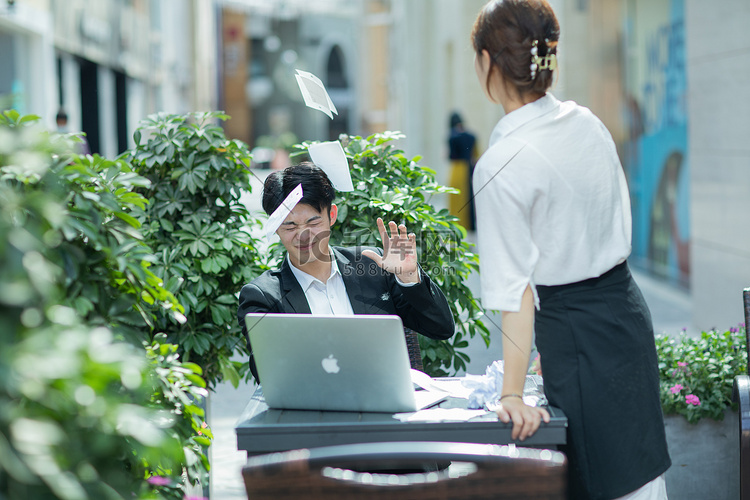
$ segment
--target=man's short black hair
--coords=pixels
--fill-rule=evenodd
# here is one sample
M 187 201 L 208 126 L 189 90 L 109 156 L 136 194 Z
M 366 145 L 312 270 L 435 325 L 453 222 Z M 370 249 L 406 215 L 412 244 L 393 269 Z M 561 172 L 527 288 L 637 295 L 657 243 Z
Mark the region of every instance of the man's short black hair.
M 283 170 L 274 172 L 267 177 L 264 184 L 262 199 L 262 205 L 265 212 L 269 215 L 273 213 L 296 186 L 302 183 L 303 196 L 299 203 L 307 204 L 315 208 L 320 212 L 330 213 L 330 209 L 335 197 L 335 190 L 330 180 L 323 170 L 311 163 L 306 161 L 299 164 L 290 166 Z

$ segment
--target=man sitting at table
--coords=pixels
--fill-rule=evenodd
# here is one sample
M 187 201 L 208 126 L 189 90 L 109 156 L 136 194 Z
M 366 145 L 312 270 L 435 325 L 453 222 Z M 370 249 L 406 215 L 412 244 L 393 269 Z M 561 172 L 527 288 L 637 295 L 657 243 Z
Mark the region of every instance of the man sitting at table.
M 245 323 L 246 313 L 312 313 L 318 315 L 379 314 L 400 316 L 405 326 L 433 339 L 449 339 L 454 333 L 453 317 L 445 296 L 420 267 L 417 261 L 415 234 L 407 234 L 407 228 L 390 221 L 390 236 L 382 220 L 378 217 L 377 224 L 383 244 L 383 250 L 370 247 L 330 247 L 330 227 L 335 223 L 338 209 L 333 202 L 335 195 L 334 187 L 325 172 L 308 161 L 270 174 L 263 185 L 262 205 L 266 214 L 272 214 L 298 184 L 302 185 L 303 196 L 276 231 L 287 253 L 279 269 L 267 271 L 242 288 L 239 300 L 238 319 L 248 343 L 250 369 L 257 381 L 258 377 Z

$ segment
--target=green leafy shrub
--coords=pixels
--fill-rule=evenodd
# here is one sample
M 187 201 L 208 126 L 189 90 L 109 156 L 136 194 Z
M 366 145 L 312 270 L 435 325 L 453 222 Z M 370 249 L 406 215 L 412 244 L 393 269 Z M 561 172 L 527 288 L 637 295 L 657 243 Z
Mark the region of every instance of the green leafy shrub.
M 173 467 L 178 461 L 178 442 L 168 439 L 162 428 L 156 424 L 158 414 L 138 403 L 148 399 L 148 393 L 142 381 L 148 375 L 142 354 L 133 345 L 114 342 L 110 331 L 102 327 L 92 328 L 69 321 L 74 317 L 68 309 L 60 307 L 49 314 L 52 318 L 32 330 L 25 329 L 7 313 L 3 313 L 3 327 L 14 326 L 15 341 L 5 340 L 0 347 L 0 365 L 4 375 L 0 384 L 0 440 L 3 456 L 0 466 L 0 495 L 4 498 L 57 498 L 66 499 L 123 498 L 144 492 L 146 488 L 142 463 L 155 463 Z
M 676 338 L 665 335 L 657 335 L 656 342 L 660 375 L 660 395 L 664 413 L 683 415 L 689 422 L 694 423 L 705 417 L 719 421 L 723 420 L 725 410 L 732 405 L 732 395 L 734 377 L 747 372 L 747 344 L 744 325 L 724 332 L 714 330 L 702 332 L 699 338 L 688 337 L 684 333 Z
M 163 279 L 167 289 L 176 296 L 185 307 L 186 322 L 181 323 L 165 315 L 157 324 L 157 330 L 165 332 L 171 342 L 179 345 L 183 359 L 200 365 L 210 387 L 223 379 L 230 380 L 236 387 L 248 368 L 246 347 L 236 320 L 237 300 L 236 295 L 242 286 L 265 269 L 255 241 L 247 230 L 254 223 L 240 200 L 243 190 L 249 190 L 249 173 L 250 155 L 245 144 L 236 140 L 228 140 L 215 121 L 229 118 L 221 113 L 192 113 L 184 115 L 155 114 L 143 122 L 135 134 L 136 147 L 126 154 L 139 173 L 150 180 L 150 187 L 140 190 L 149 201 L 144 218 L 143 233 L 159 259 L 153 268 L 155 273 Z M 243 361 L 230 360 L 234 352 L 242 355 Z
M 155 325 L 156 316 L 163 311 L 170 315 L 178 322 L 184 322 L 183 308 L 162 285 L 162 280 L 149 269 L 155 259 L 139 230 L 141 225 L 137 218 L 146 206 L 147 200 L 133 190 L 148 186 L 148 181 L 134 172 L 129 164 L 121 160 L 113 161 L 97 156 L 76 156 L 59 170 L 59 178 L 68 188 L 66 201 L 69 216 L 61 227 L 63 240 L 57 250 L 64 256 L 67 291 L 65 303 L 75 308 L 79 315 L 87 318 L 89 323 L 105 324 L 115 328 L 134 342 L 148 341 Z
M 142 205 L 140 197 L 127 195 L 131 186 L 145 181 L 135 176 L 124 162 L 109 162 L 98 157 L 77 157 L 71 137 L 48 133 L 38 125 L 36 116 L 22 117 L 15 111 L 0 113 L 0 455 L 0 498 L 150 498 L 160 495 L 160 487 L 146 482 L 146 477 L 161 471 L 179 479 L 185 469 L 193 480 L 206 474 L 205 462 L 190 463 L 205 447 L 210 431 L 198 435 L 191 423 L 202 414 L 179 401 L 194 400 L 205 393 L 194 366 L 147 356 L 138 338 L 148 338 L 153 350 L 166 348 L 151 342 L 148 328 L 135 333 L 155 317 L 154 311 L 168 310 L 178 319 L 180 306 L 148 269 L 148 247 L 144 245 L 131 212 Z M 190 420 L 190 429 L 180 422 Z M 175 397 L 160 397 L 168 392 Z
M 184 321 L 183 308 L 161 284 L 161 279 L 148 269 L 155 257 L 139 231 L 140 223 L 136 218 L 146 205 L 147 200 L 133 189 L 148 186 L 148 180 L 136 174 L 127 162 L 108 160 L 97 155 L 83 156 L 75 154 L 74 135 L 49 134 L 35 123 L 35 117 L 20 117 L 17 113 L 7 112 L 0 121 L 8 138 L 15 136 L 24 149 L 0 157 L 2 164 L 2 180 L 15 187 L 19 196 L 35 196 L 37 191 L 54 192 L 61 206 L 59 210 L 47 212 L 49 226 L 34 227 L 47 238 L 46 242 L 62 262 L 60 268 L 66 292 L 60 303 L 73 308 L 88 324 L 112 326 L 137 345 L 150 340 L 156 312 L 166 311 L 177 321 Z M 19 209 L 16 213 L 20 225 L 40 223 Z
M 386 222 L 390 220 L 405 224 L 409 230 L 417 235 L 419 263 L 446 295 L 457 326 L 457 332 L 450 340 L 442 341 L 419 337 L 425 371 L 433 376 L 443 376 L 465 368 L 470 356 L 460 350 L 468 346 L 467 337 L 474 337 L 478 332 L 489 346 L 489 331 L 482 321 L 483 311 L 466 283 L 468 276 L 478 269 L 479 261 L 472 244 L 466 241 L 466 231 L 446 209 L 438 210 L 431 204 L 433 196 L 455 192 L 454 188 L 443 186 L 436 181 L 435 171 L 418 163 L 420 158 L 409 159 L 392 142 L 405 136 L 397 132 L 387 132 L 363 138 L 358 136 L 342 136 L 342 144 L 349 159 L 354 191 L 338 193 L 337 203 L 339 207 L 337 222 L 333 228 L 331 239 L 338 244 L 382 246 L 376 226 L 376 219 L 381 216 Z M 311 143 L 302 143 L 297 149 L 306 150 Z
M 180 443 L 180 469 L 170 468 L 168 463 L 162 466 L 156 461 L 145 461 L 145 470 L 155 490 L 165 497 L 180 500 L 184 499 L 184 486 L 180 473 L 184 471 L 189 485 L 207 485 L 209 464 L 206 452 L 213 438 L 212 433 L 205 420 L 205 410 L 197 402 L 204 401 L 207 395 L 205 380 L 201 376 L 203 370 L 197 365 L 180 361 L 177 345 L 166 343 L 166 336 L 160 333 L 151 344 L 146 346 L 147 358 L 152 367 L 150 400 L 146 406 L 156 411 L 166 408 L 170 409 L 170 413 L 161 417 L 170 419 L 171 425 L 166 432 L 172 438 L 171 443 Z

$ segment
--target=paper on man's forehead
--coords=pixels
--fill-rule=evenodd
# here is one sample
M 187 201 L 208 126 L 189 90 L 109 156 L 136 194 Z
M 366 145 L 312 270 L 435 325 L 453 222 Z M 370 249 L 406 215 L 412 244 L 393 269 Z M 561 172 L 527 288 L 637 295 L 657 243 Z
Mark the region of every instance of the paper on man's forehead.
M 300 183 L 294 188 L 274 212 L 269 217 L 266 222 L 264 227 L 266 238 L 270 238 L 276 231 L 301 199 L 303 195 L 302 183 Z
M 322 111 L 332 119 L 333 119 L 332 113 L 338 114 L 336 108 L 330 98 L 321 80 L 311 73 L 297 69 L 295 76 L 303 97 L 305 103 L 308 107 Z
M 308 152 L 313 163 L 324 171 L 328 176 L 336 190 L 344 192 L 353 190 L 353 185 L 347 159 L 343 149 L 339 141 L 332 141 L 313 144 L 309 146 Z

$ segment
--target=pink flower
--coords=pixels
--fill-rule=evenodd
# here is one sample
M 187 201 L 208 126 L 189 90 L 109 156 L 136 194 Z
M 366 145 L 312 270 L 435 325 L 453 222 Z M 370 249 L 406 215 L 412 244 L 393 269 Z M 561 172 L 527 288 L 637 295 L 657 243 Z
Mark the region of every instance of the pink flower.
M 669 390 L 673 393 L 671 394 L 676 394 L 680 392 L 683 388 L 684 387 L 680 384 L 676 384 Z
M 686 367 L 687 365 L 687 363 L 685 362 L 677 362 L 678 366 L 682 367 Z
M 153 485 L 160 486 L 164 486 L 169 485 L 171 481 L 167 478 L 160 476 L 152 476 L 147 479 L 148 483 Z
M 692 394 L 690 394 L 685 397 L 686 404 L 690 404 L 696 406 L 700 406 L 701 404 L 700 399 L 696 396 Z
M 540 376 L 542 376 L 542 371 L 541 367 L 540 354 L 538 354 L 535 358 L 532 364 L 531 368 L 533 372 Z

